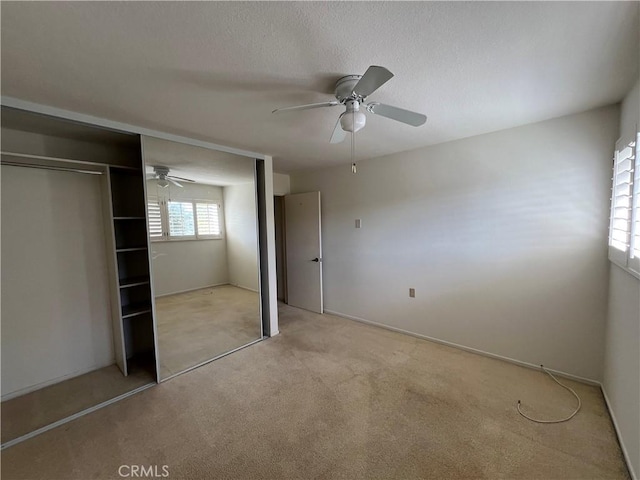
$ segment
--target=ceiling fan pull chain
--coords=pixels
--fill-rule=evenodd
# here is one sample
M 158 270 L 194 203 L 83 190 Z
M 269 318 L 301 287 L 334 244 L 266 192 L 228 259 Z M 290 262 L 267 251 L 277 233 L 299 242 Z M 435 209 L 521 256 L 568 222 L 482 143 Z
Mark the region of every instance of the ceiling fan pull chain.
M 355 161 L 355 131 L 351 132 L 351 150 L 352 168 L 351 170 L 353 174 L 357 174 L 357 169 Z M 355 112 L 355 111 L 352 111 L 351 113 L 354 118 L 355 117 Z M 355 118 L 354 119 L 353 117 L 353 119 L 355 123 Z

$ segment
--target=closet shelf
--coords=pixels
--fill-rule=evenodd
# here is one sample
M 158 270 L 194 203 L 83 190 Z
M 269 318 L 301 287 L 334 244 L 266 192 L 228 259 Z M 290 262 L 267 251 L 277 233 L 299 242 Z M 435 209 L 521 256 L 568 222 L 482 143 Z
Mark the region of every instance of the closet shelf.
M 121 248 L 117 248 L 116 251 L 118 253 L 131 252 L 136 251 L 140 251 L 147 250 L 147 247 L 145 246 L 141 246 L 139 247 Z
M 119 165 L 109 164 L 109 168 L 117 170 L 118 169 L 130 171 L 141 172 L 142 169 L 139 167 L 135 167 L 123 165 Z
M 124 278 L 119 280 L 119 286 L 121 289 L 126 288 L 142 285 L 149 284 L 150 280 L 148 276 L 140 276 L 136 277 Z
M 141 172 L 141 167 L 136 167 L 115 165 L 99 162 L 94 162 L 83 160 L 61 157 L 57 157 L 24 153 L 17 152 L 1 151 L 0 154 L 4 156 L 10 156 L 15 158 L 37 160 L 35 161 L 54 162 L 63 162 L 80 166 L 107 167 L 131 171 Z
M 128 221 L 135 220 L 141 220 L 146 219 L 143 213 L 138 210 L 132 211 L 124 209 L 119 209 L 113 212 L 113 217 L 114 222 L 116 221 L 120 221 L 124 220 Z
M 125 305 L 122 306 L 122 317 L 123 319 L 132 317 L 144 314 L 150 312 L 151 308 L 150 303 L 144 303 Z

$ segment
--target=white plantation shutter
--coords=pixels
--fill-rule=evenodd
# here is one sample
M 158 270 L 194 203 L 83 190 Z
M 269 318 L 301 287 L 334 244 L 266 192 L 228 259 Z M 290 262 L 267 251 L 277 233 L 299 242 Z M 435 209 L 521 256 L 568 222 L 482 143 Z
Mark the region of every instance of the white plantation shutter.
M 637 138 L 631 139 L 619 139 L 616 145 L 614 160 L 611 212 L 609 243 L 609 258 L 614 262 L 624 268 L 629 268 L 640 272 L 640 169 L 636 153 Z
M 189 201 L 168 201 L 167 204 L 168 216 L 169 236 L 175 238 L 195 237 L 195 223 L 193 203 Z
M 610 238 L 610 246 L 623 252 L 627 252 L 629 247 L 630 237 L 630 230 L 633 170 L 634 165 L 631 154 L 632 150 L 629 146 L 616 151 L 614 159 L 614 171 L 612 193 L 612 214 Z
M 219 211 L 219 206 L 214 203 L 206 203 L 196 202 L 197 228 L 197 233 L 198 237 L 211 236 L 220 236 L 221 234 Z
M 195 200 L 191 199 L 173 200 L 167 200 L 156 197 L 148 197 L 147 204 L 149 234 L 152 241 L 182 240 L 213 239 L 223 238 L 222 216 L 221 205 L 208 200 Z
M 162 212 L 160 203 L 157 198 L 149 197 L 148 202 L 148 217 L 149 235 L 151 239 L 158 239 L 163 237 Z
M 638 133 L 634 147 L 635 159 L 635 164 L 633 182 L 633 190 L 631 206 L 630 239 L 630 254 L 628 264 L 628 268 L 640 275 L 640 159 L 638 153 L 638 146 L 640 142 L 640 133 Z

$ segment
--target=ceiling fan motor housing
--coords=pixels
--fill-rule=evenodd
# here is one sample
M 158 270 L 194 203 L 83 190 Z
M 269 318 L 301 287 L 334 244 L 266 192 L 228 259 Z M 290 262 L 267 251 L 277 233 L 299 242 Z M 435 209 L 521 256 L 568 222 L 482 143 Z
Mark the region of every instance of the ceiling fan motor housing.
M 352 93 L 354 88 L 358 82 L 362 77 L 361 75 L 349 75 L 339 79 L 336 83 L 335 96 L 339 102 L 344 104 L 347 100 L 352 99 L 358 99 L 353 97 Z
M 169 173 L 170 169 L 168 167 L 160 166 L 154 166 L 154 172 L 160 177 L 166 177 Z

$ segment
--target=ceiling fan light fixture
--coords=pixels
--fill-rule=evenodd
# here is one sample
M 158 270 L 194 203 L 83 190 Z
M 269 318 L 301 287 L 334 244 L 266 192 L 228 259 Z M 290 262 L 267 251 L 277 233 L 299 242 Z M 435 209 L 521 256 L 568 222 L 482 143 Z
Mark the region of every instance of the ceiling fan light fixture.
M 165 179 L 161 179 L 163 178 L 159 179 L 158 178 L 157 183 L 158 187 L 162 188 L 166 188 L 171 184 Z
M 275 109 L 272 113 L 303 110 L 325 107 L 344 106 L 347 110 L 340 115 L 339 119 L 335 124 L 329 143 L 336 144 L 342 142 L 346 137 L 345 132 L 355 133 L 365 127 L 366 121 L 365 113 L 359 111 L 362 105 L 367 112 L 416 127 L 423 125 L 428 118 L 423 114 L 384 104 L 378 102 L 364 103 L 368 97 L 394 76 L 389 70 L 381 66 L 371 65 L 363 75 L 347 75 L 341 78 L 336 82 L 334 95 L 336 99 L 325 102 L 287 107 Z
M 360 130 L 365 126 L 366 122 L 366 116 L 363 112 L 359 111 L 354 111 L 350 112 L 347 112 L 342 115 L 340 119 L 341 126 L 344 131 L 350 132 L 354 133 Z

